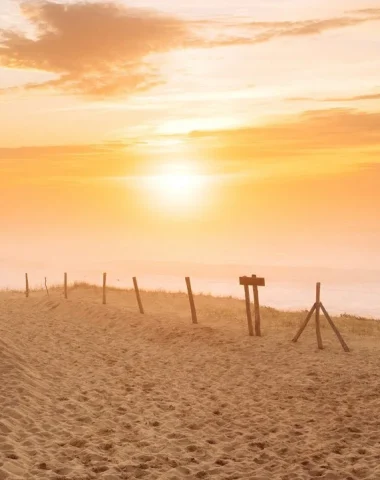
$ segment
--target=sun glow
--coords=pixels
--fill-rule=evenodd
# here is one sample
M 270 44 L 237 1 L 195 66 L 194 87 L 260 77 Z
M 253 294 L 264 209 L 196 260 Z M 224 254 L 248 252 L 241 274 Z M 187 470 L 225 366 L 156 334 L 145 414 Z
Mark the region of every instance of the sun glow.
M 204 202 L 205 198 L 206 186 L 209 181 L 209 177 L 197 171 L 192 164 L 175 164 L 165 165 L 159 173 L 145 178 L 145 187 L 149 190 L 152 195 L 152 200 L 156 206 L 180 213 L 191 210 L 195 210 Z

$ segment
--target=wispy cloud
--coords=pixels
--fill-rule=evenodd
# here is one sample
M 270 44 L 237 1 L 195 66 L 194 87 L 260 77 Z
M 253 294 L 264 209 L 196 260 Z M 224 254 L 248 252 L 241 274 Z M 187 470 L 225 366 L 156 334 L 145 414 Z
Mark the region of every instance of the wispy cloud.
M 149 55 L 184 48 L 209 48 L 239 45 L 258 44 L 284 37 L 298 37 L 321 34 L 325 31 L 353 26 L 367 22 L 380 20 L 380 9 L 369 9 L 352 12 L 336 18 L 316 19 L 291 22 L 287 21 L 230 21 L 222 20 L 196 21 L 186 20 L 151 10 L 133 8 L 110 1 L 98 3 L 83 2 L 75 3 L 56 3 L 49 0 L 21 2 L 21 12 L 35 32 L 34 36 L 9 29 L 0 30 L 0 66 L 22 69 L 34 69 L 55 74 L 56 78 L 44 82 L 28 84 L 21 88 L 29 91 L 44 89 L 95 98 L 103 98 L 134 93 L 149 89 L 161 82 L 160 72 L 152 66 Z
M 246 174 L 248 179 L 253 174 L 259 176 L 262 171 L 270 170 L 271 174 L 286 171 L 288 165 L 298 162 L 299 169 L 303 172 L 312 172 L 316 170 L 330 169 L 331 163 L 342 158 L 343 150 L 345 162 L 349 158 L 357 163 L 359 151 L 361 163 L 373 163 L 380 151 L 380 113 L 369 113 L 352 109 L 331 109 L 319 111 L 310 111 L 263 126 L 195 132 L 184 135 L 165 135 L 157 136 L 157 140 L 163 139 L 180 140 L 191 145 L 192 150 L 197 153 L 197 158 L 203 159 L 213 173 Z M 0 167 L 5 181 L 38 178 L 83 179 L 115 178 L 141 174 L 149 166 L 162 163 L 162 158 L 156 146 L 149 152 L 139 148 L 143 138 L 136 138 L 127 143 L 119 142 L 95 145 L 49 146 L 0 149 Z
M 341 97 L 313 98 L 315 97 L 291 97 L 287 99 L 288 101 L 301 102 L 307 101 L 326 102 L 335 102 L 337 103 L 342 102 L 346 102 L 367 101 L 380 100 L 380 92 L 378 93 L 372 93 L 368 94 L 356 95 Z
M 129 8 L 111 2 L 97 3 L 79 3 L 61 4 L 48 1 L 22 2 L 21 9 L 23 14 L 36 31 L 36 39 L 12 30 L 4 30 L 0 32 L 0 65 L 11 68 L 36 69 L 56 74 L 57 78 L 48 82 L 29 84 L 25 88 L 29 90 L 44 88 L 58 89 L 70 93 L 96 97 L 104 97 L 144 90 L 160 82 L 157 73 L 145 59 L 151 53 L 163 52 L 182 46 L 189 37 L 188 27 L 181 20 L 152 11 Z
M 278 38 L 287 37 L 297 37 L 322 34 L 325 31 L 350 27 L 373 21 L 380 21 L 380 9 L 369 9 L 349 12 L 339 17 L 320 19 L 314 19 L 298 21 L 254 21 L 248 22 L 244 21 L 234 22 L 228 22 L 224 24 L 225 28 L 233 30 L 240 30 L 240 35 L 228 35 L 223 39 L 216 39 L 215 44 L 232 44 L 255 44 L 267 42 Z
M 338 151 L 342 149 L 371 149 L 380 147 L 380 113 L 370 113 L 352 109 L 336 109 L 308 111 L 283 121 L 269 124 L 264 126 L 211 132 L 194 132 L 189 136 L 195 140 L 204 141 L 212 156 L 219 159 L 234 159 L 245 162 L 273 160 L 285 163 L 291 157 L 295 158 L 327 151 Z

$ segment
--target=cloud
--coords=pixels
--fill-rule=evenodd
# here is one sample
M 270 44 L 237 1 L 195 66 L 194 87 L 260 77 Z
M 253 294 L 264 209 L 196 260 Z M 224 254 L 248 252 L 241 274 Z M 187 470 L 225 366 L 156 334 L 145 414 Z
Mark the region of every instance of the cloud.
M 380 93 L 376 93 L 372 94 L 362 95 L 347 97 L 335 97 L 324 99 L 323 101 L 327 102 L 331 101 L 336 102 L 350 102 L 354 101 L 373 100 L 380 100 Z
M 337 29 L 356 25 L 377 19 L 371 16 L 362 18 L 346 17 L 317 20 L 310 20 L 294 22 L 268 22 L 267 24 L 262 22 L 254 22 L 249 25 L 253 28 L 264 28 L 269 29 L 258 38 L 258 39 L 266 41 L 273 38 L 287 36 L 300 36 L 320 34 L 328 30 Z M 380 20 L 380 14 L 378 19 Z
M 232 163 L 239 161 L 244 163 L 257 162 L 284 162 L 290 159 L 306 158 L 313 163 L 313 156 L 330 151 L 341 155 L 343 150 L 353 152 L 360 147 L 362 156 L 367 154 L 364 150 L 368 151 L 380 148 L 380 113 L 369 113 L 351 109 L 338 109 L 333 109 L 304 112 L 300 115 L 259 127 L 226 130 L 210 132 L 194 132 L 188 136 L 195 142 L 199 141 L 207 150 L 210 157 L 222 160 L 234 159 Z
M 193 132 L 187 135 L 176 135 L 184 144 L 188 143 L 199 159 L 203 158 L 206 170 L 218 174 L 239 175 L 248 179 L 267 171 L 274 176 L 289 174 L 288 167 L 296 162 L 300 172 L 305 173 L 327 171 L 337 163 L 346 165 L 355 165 L 366 162 L 373 164 L 379 159 L 380 145 L 380 113 L 369 113 L 352 109 L 330 109 L 318 111 L 310 111 L 266 125 L 243 128 Z M 153 165 L 162 164 L 162 155 L 154 148 L 150 151 L 138 147 L 141 139 L 135 138 L 127 146 L 124 142 L 93 145 L 49 146 L 14 148 L 0 148 L 0 169 L 3 173 L 2 177 L 3 185 L 8 186 L 10 182 L 38 182 L 42 179 L 60 179 L 65 182 L 75 178 L 81 181 L 96 181 L 105 178 L 123 178 L 152 171 Z
M 259 44 L 283 37 L 296 37 L 323 34 L 325 31 L 350 27 L 373 21 L 380 21 L 380 9 L 366 9 L 368 10 L 355 11 L 340 17 L 321 19 L 316 19 L 297 21 L 274 21 L 232 22 L 226 23 L 224 28 L 242 32 L 238 35 L 228 35 L 223 39 L 216 39 L 214 44 L 217 45 Z
M 110 1 L 94 3 L 84 1 L 76 3 L 57 3 L 47 0 L 21 2 L 21 12 L 34 31 L 33 36 L 10 29 L 0 30 L 0 67 L 24 69 L 35 69 L 53 74 L 57 77 L 46 82 L 25 84 L 20 90 L 48 90 L 94 98 L 100 98 L 130 94 L 146 90 L 162 82 L 159 72 L 152 65 L 149 56 L 156 53 L 162 53 L 181 48 L 208 48 L 239 45 L 257 44 L 288 36 L 297 37 L 320 34 L 328 30 L 342 28 L 380 19 L 380 9 L 370 9 L 352 12 L 337 18 L 309 20 L 292 22 L 231 21 L 221 20 L 197 21 L 185 20 L 152 10 L 133 8 Z M 3 89 L 0 93 L 12 91 L 14 89 Z
M 68 179 L 76 178 L 81 180 L 107 177 L 121 177 L 127 174 L 132 174 L 143 161 L 137 152 L 133 151 L 134 141 L 129 144 L 113 142 L 112 143 L 76 145 L 30 146 L 15 148 L 0 148 L 0 168 L 4 182 L 15 181 L 33 181 L 46 178 L 57 179 L 55 178 Z
M 305 101 L 328 102 L 352 102 L 359 101 L 376 100 L 380 100 L 380 93 L 373 93 L 371 94 L 367 94 L 350 96 L 346 97 L 332 97 L 324 98 L 320 99 L 311 97 L 291 97 L 286 100 L 296 102 Z
M 111 2 L 97 3 L 77 3 L 63 4 L 46 1 L 21 3 L 21 11 L 35 31 L 34 38 L 12 30 L 0 30 L 0 65 L 10 68 L 35 69 L 56 74 L 57 78 L 47 82 L 25 85 L 26 90 L 45 89 L 61 90 L 69 93 L 95 97 L 104 97 L 146 90 L 159 82 L 158 75 L 145 59 L 149 54 L 168 51 L 175 48 L 179 48 L 187 41 L 190 34 L 186 23 L 178 19 L 153 11 L 130 8 Z
M 380 15 L 380 8 L 369 8 L 365 9 L 360 9 L 349 12 L 350 13 L 360 14 L 365 16 L 370 15 L 376 16 Z

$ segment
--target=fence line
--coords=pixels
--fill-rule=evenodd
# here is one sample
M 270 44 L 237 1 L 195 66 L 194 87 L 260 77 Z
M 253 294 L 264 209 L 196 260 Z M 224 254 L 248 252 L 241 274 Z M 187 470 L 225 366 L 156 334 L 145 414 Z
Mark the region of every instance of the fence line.
M 246 310 L 248 325 L 248 333 L 251 337 L 252 335 L 261 336 L 261 323 L 258 286 L 265 286 L 265 279 L 259 278 L 254 274 L 249 277 L 240 277 L 240 284 L 244 286 Z M 321 285 L 318 281 L 316 285 L 316 301 L 293 340 L 293 343 L 297 341 L 314 313 L 315 315 L 315 320 L 317 343 L 319 349 L 323 349 L 323 345 L 320 328 L 320 310 L 323 313 L 334 332 L 337 336 L 344 350 L 349 352 L 349 350 L 336 326 L 320 300 L 320 291 Z M 198 320 L 190 277 L 185 277 L 185 281 L 189 300 L 192 323 L 197 324 Z M 137 280 L 137 277 L 132 277 L 133 285 L 140 314 L 145 313 Z M 107 304 L 107 273 L 103 272 L 102 296 L 103 304 Z M 255 329 L 252 322 L 251 303 L 249 292 L 249 288 L 250 284 L 253 288 L 253 295 L 254 299 L 253 303 L 255 319 Z M 64 276 L 63 295 L 66 300 L 68 297 L 68 276 L 66 271 Z M 27 298 L 30 297 L 29 274 L 25 273 L 25 294 Z M 328 290 L 350 293 L 343 289 L 332 287 Z M 47 295 L 49 295 L 47 280 L 45 276 L 45 287 Z M 362 290 L 363 292 L 368 293 L 368 290 Z M 356 292 L 361 290 L 355 288 Z

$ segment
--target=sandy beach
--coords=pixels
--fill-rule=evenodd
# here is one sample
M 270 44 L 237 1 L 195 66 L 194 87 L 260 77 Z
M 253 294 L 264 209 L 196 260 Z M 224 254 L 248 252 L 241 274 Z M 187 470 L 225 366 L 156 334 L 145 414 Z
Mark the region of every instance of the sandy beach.
M 263 338 L 249 338 L 247 334 L 244 301 L 196 295 L 199 325 L 192 325 L 187 295 L 161 292 L 142 292 L 146 315 L 139 315 L 133 292 L 110 290 L 106 305 L 101 305 L 101 289 L 83 286 L 70 289 L 68 301 L 64 299 L 61 290 L 52 290 L 49 297 L 43 292 L 32 292 L 28 299 L 18 292 L 0 292 L 0 480 L 25 479 L 86 480 L 91 479 L 168 479 L 333 480 L 378 480 L 380 475 L 380 329 L 377 322 L 344 317 L 338 319 L 337 324 L 352 351 L 345 354 L 323 318 L 322 329 L 325 351 L 317 350 L 314 325 L 310 323 L 297 345 L 290 342 L 306 312 L 286 313 L 267 308 L 262 309 Z

